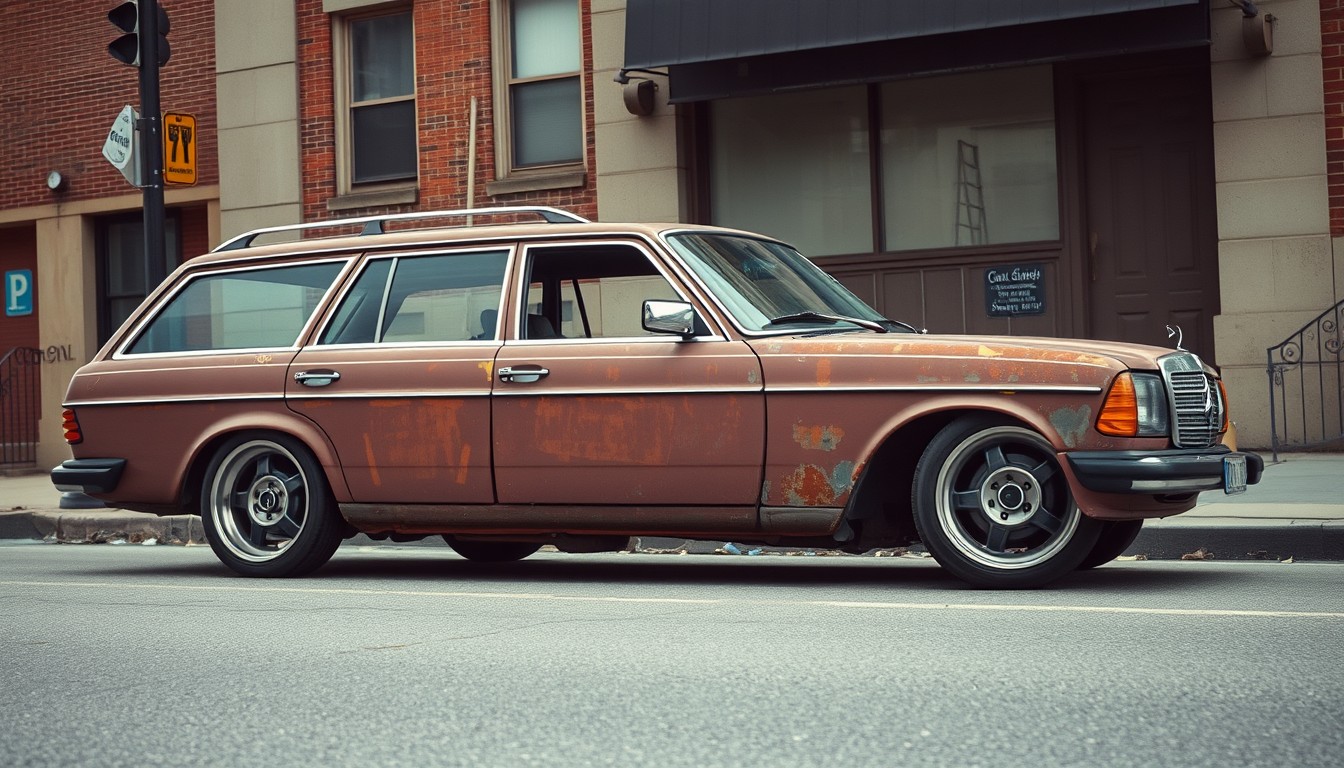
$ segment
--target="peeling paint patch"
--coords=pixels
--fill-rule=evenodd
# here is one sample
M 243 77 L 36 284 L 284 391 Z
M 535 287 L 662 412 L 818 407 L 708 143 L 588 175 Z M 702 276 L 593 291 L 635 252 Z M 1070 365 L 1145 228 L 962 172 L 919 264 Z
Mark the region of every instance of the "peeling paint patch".
M 831 382 L 831 368 L 832 366 L 830 358 L 821 358 L 817 360 L 817 383 L 821 386 L 828 386 Z
M 456 484 L 460 486 L 466 485 L 469 468 L 469 461 L 471 453 L 471 446 L 465 443 L 461 448 L 455 480 Z
M 374 454 L 372 443 L 370 436 L 366 433 L 364 436 L 365 455 L 369 471 L 372 484 L 376 487 L 381 487 L 381 480 Z
M 981 381 L 981 378 L 979 374 L 974 372 L 972 372 L 965 375 L 964 380 L 968 383 L 977 383 Z
M 846 493 L 852 488 L 855 465 L 852 461 L 842 461 L 829 472 L 817 465 L 801 465 L 781 481 L 781 488 L 786 504 L 790 506 L 834 506 L 837 499 Z
M 493 360 L 486 360 L 477 364 L 478 368 L 485 372 L 485 377 L 487 382 L 491 381 L 493 376 Z
M 978 349 L 978 355 L 982 357 L 998 357 L 1003 355 L 1003 353 L 984 345 L 980 345 Z
M 749 371 L 747 376 L 747 380 L 749 384 L 754 384 L 758 383 L 759 379 L 759 374 L 754 370 Z
M 917 378 L 917 382 L 924 384 L 941 383 L 942 379 L 936 376 L 920 375 Z
M 845 433 L 843 429 L 837 426 L 817 426 L 807 427 L 800 425 L 793 425 L 793 440 L 806 450 L 814 450 L 833 451 L 841 441 Z
M 768 480 L 763 481 L 761 494 L 760 503 L 764 505 L 769 503 L 771 484 L 772 483 Z
M 1076 409 L 1061 408 L 1049 413 L 1049 421 L 1059 432 L 1066 447 L 1073 448 L 1080 444 L 1091 423 L 1091 410 L 1089 405 L 1085 404 Z
M 606 373 L 606 378 L 608 382 L 615 383 L 619 382 L 621 377 L 621 369 L 617 366 L 608 366 Z

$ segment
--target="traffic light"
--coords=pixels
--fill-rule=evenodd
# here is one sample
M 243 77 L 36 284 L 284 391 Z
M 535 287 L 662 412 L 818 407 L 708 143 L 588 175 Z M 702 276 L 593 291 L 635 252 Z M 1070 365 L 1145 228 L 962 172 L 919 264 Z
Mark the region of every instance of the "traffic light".
M 118 5 L 108 12 L 107 17 L 111 23 L 124 33 L 108 45 L 108 51 L 113 58 L 128 65 L 139 67 L 141 62 L 142 43 L 140 29 L 140 2 L 149 3 L 157 13 L 156 48 L 158 65 L 163 66 L 168 60 L 171 53 L 170 45 L 166 38 L 170 28 L 170 24 L 166 11 L 153 0 L 128 0 Z

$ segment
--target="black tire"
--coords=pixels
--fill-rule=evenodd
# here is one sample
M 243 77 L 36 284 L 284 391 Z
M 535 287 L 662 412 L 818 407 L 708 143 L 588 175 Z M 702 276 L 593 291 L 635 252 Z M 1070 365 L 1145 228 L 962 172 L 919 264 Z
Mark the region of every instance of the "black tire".
M 347 530 L 333 501 L 320 466 L 301 442 L 284 435 L 251 433 L 234 436 L 219 448 L 206 470 L 201 493 L 201 514 L 206 537 L 215 554 L 225 565 L 239 574 L 257 577 L 289 577 L 306 575 L 330 560 Z
M 1107 521 L 1103 523 L 1101 532 L 1094 547 L 1078 566 L 1079 570 L 1091 569 L 1112 561 L 1124 553 L 1137 538 L 1143 525 L 1143 520 L 1128 520 L 1126 521 Z
M 927 446 L 916 467 L 912 491 L 914 521 L 921 540 L 941 566 L 958 577 L 980 588 L 1037 588 L 1074 571 L 1095 546 L 1102 524 L 1084 515 L 1074 501 L 1051 444 L 1038 433 L 1002 418 L 987 415 L 959 418 L 940 431 Z
M 492 563 L 511 562 L 521 560 L 537 552 L 543 546 L 539 543 L 508 541 L 458 540 L 450 535 L 445 535 L 444 539 L 457 554 L 471 561 Z

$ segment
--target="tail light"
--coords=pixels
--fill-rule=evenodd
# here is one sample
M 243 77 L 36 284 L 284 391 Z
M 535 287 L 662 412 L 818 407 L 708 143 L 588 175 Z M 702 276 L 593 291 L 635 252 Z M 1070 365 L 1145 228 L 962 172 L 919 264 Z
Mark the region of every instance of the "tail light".
M 64 432 L 64 437 L 67 443 L 71 445 L 80 444 L 83 440 L 82 432 L 74 410 L 68 408 L 63 410 L 63 421 L 62 428 Z

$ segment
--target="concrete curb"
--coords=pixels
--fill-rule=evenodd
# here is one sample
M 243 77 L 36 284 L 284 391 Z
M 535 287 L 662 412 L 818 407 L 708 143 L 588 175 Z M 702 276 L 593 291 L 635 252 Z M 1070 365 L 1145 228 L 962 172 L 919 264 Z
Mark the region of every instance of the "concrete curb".
M 1126 554 L 1157 560 L 1187 559 L 1266 560 L 1344 561 L 1344 521 L 1230 519 L 1223 521 L 1193 520 L 1184 521 L 1164 520 L 1146 527 Z M 19 509 L 0 513 L 0 539 L 32 539 L 68 543 L 103 543 L 115 541 L 142 543 L 151 540 L 165 544 L 205 544 L 202 525 L 199 516 L 181 515 L 164 517 L 121 510 L 98 510 L 56 511 Z M 797 556 L 836 556 L 837 551 L 736 544 L 728 542 L 658 537 L 633 537 L 633 551 L 650 554 L 699 554 Z M 868 556 L 889 556 L 901 554 L 903 550 L 876 550 Z M 380 544 L 361 536 L 351 541 L 357 544 Z

